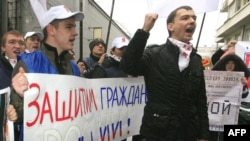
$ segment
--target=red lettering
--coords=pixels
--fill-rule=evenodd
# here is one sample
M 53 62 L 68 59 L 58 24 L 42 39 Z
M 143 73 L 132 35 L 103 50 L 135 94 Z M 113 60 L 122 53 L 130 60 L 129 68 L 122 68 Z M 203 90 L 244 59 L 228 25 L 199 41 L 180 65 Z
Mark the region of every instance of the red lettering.
M 60 97 L 59 91 L 55 91 L 55 92 L 54 96 L 46 92 L 42 96 L 40 93 L 40 87 L 38 84 L 34 83 L 30 85 L 30 88 L 36 88 L 39 90 L 39 94 L 37 95 L 35 99 L 28 104 L 28 107 L 31 108 L 35 109 L 36 111 L 34 119 L 30 120 L 26 122 L 27 127 L 29 127 L 34 126 L 38 121 L 41 125 L 44 121 L 45 116 L 48 116 L 51 123 L 55 122 L 53 120 L 58 121 L 73 120 L 73 117 L 83 116 L 83 115 L 91 112 L 94 110 L 98 110 L 97 104 L 95 98 L 93 89 L 86 89 L 82 88 L 71 90 L 69 92 L 69 97 L 64 100 L 61 100 Z M 55 95 L 55 100 L 56 101 L 52 102 L 50 96 L 54 97 Z
M 50 121 L 53 122 L 52 110 L 49 97 L 48 93 L 46 91 L 42 106 L 41 115 L 40 124 L 42 124 L 45 114 L 49 114 L 50 118 Z M 44 109 L 47 107 L 49 109 Z
M 79 93 L 77 93 L 77 89 L 75 89 L 75 111 L 74 116 L 77 117 L 80 110 L 81 113 L 81 116 L 83 116 L 83 112 L 82 108 L 81 104 L 82 106 L 81 100 L 82 102 L 81 91 L 84 89 L 80 88 L 79 91 Z
M 92 112 L 92 104 L 95 104 L 93 105 L 96 110 L 98 110 L 94 95 L 93 89 L 92 89 L 90 90 L 89 91 L 89 95 L 88 92 L 85 96 L 86 100 L 86 111 L 88 112 Z
M 30 102 L 28 105 L 29 108 L 33 107 L 34 108 L 35 108 L 37 112 L 36 111 L 37 115 L 33 121 L 31 119 L 31 122 L 26 122 L 26 125 L 29 127 L 33 126 L 37 121 L 39 116 L 40 111 L 39 102 L 38 104 L 37 100 L 39 96 L 39 94 L 38 94 L 34 101 Z M 30 85 L 30 89 L 35 88 L 37 88 L 40 94 L 40 87 L 37 83 L 33 83 L 31 84 Z
M 66 103 L 64 100 L 62 103 L 62 117 L 59 117 L 59 109 L 58 111 L 59 107 L 58 104 L 59 106 L 58 97 L 59 95 L 57 90 L 56 93 L 56 121 L 61 121 L 66 120 L 71 118 L 71 114 L 70 116 L 71 112 L 71 106 L 72 96 L 72 92 L 70 89 L 70 93 L 69 97 L 70 95 L 69 102 L 69 112 L 67 116 L 65 114 L 66 108 L 65 110 Z

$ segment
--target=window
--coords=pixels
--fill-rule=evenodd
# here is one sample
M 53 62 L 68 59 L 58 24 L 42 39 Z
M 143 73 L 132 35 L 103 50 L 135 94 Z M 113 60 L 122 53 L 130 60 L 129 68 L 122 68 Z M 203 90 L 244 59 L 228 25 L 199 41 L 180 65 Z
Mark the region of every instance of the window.
M 228 8 L 228 18 L 234 17 L 233 16 L 235 11 L 234 4 L 231 4 Z
M 234 11 L 237 11 L 241 9 L 241 1 L 243 0 L 236 0 L 235 5 L 236 3 L 236 8 L 235 6 L 236 10 Z
M 236 35 L 235 33 L 235 38 L 237 41 L 241 41 L 242 40 L 241 37 L 241 33 L 237 33 Z
M 245 32 L 244 36 L 243 41 L 250 41 L 250 28 L 249 28 L 245 30 Z

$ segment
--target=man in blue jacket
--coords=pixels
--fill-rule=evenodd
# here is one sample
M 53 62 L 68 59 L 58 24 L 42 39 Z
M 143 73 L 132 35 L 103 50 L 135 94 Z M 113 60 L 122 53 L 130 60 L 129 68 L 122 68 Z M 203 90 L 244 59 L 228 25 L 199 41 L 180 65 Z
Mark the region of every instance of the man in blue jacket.
M 28 83 L 27 79 L 24 74 L 24 72 L 29 73 L 43 73 L 54 74 L 75 75 L 80 76 L 80 73 L 76 63 L 72 62 L 71 55 L 68 51 L 73 49 L 74 41 L 78 34 L 76 31 L 76 25 L 75 21 L 79 21 L 84 18 L 84 14 L 81 12 L 71 12 L 68 7 L 61 5 L 52 7 L 47 11 L 43 17 L 41 24 L 42 29 L 44 34 L 44 41 L 42 44 L 40 49 L 35 51 L 31 53 L 24 54 L 19 57 L 19 61 L 15 67 L 13 71 L 13 80 L 12 84 L 14 89 L 11 93 L 11 102 L 15 107 L 17 111 L 18 115 L 18 122 L 23 122 L 23 97 L 24 91 L 28 90 Z

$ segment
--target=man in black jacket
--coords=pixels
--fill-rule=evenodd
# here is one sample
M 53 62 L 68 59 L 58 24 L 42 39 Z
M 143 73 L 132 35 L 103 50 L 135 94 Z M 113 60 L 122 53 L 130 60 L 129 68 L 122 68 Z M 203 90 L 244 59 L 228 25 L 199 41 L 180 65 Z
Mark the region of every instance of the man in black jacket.
M 25 48 L 24 42 L 23 35 L 20 31 L 14 30 L 10 30 L 3 35 L 1 39 L 1 46 L 0 65 L 1 70 L 0 81 L 0 87 L 1 89 L 12 86 L 11 85 L 11 81 L 13 68 L 14 68 L 17 62 L 17 55 L 23 53 Z M 14 127 L 15 141 L 18 141 L 19 135 L 20 127 L 19 123 L 15 122 Z
M 192 8 L 188 6 L 182 6 L 171 12 L 167 20 L 167 25 L 169 36 L 165 44 L 159 45 L 152 45 L 144 50 L 149 36 L 149 33 L 158 17 L 158 15 L 154 13 L 146 14 L 144 24 L 142 29 L 138 29 L 134 36 L 131 40 L 121 61 L 121 66 L 125 73 L 135 76 L 140 75 L 144 76 L 148 97 L 148 101 L 144 109 L 144 113 L 140 130 L 140 134 L 146 137 L 146 141 L 207 141 L 209 137 L 209 129 L 207 107 L 207 101 L 203 69 L 201 58 L 193 47 L 190 41 L 195 30 L 196 26 L 196 15 Z

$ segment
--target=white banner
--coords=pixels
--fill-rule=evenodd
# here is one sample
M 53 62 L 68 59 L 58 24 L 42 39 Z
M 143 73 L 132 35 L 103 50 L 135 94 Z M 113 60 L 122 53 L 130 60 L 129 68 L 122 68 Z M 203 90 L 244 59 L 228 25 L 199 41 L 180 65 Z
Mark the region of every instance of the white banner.
M 242 72 L 224 71 L 216 71 L 206 70 L 204 71 L 206 86 L 207 98 L 208 104 L 208 108 L 209 120 L 210 130 L 215 131 L 224 131 L 224 125 L 228 125 L 226 124 L 233 125 L 238 123 L 238 121 L 239 109 L 241 104 L 242 88 L 241 79 L 244 75 L 244 73 Z
M 74 76 L 62 75 L 40 74 L 27 74 L 29 81 L 30 89 L 25 93 L 24 102 L 24 140 L 27 141 L 103 141 L 117 141 L 139 133 L 139 130 L 144 106 L 147 100 L 145 87 L 143 78 L 121 78 L 87 79 Z
M 43 16 L 47 10 L 47 0 L 29 0 L 32 8 L 37 18 L 40 25 L 41 25 L 42 21 L 41 21 Z
M 173 0 L 148 0 L 148 3 L 149 11 L 158 13 L 159 17 L 166 18 L 170 13 L 172 11 L 178 7 L 180 6 L 187 5 L 192 7 L 197 14 L 198 14 L 206 12 L 214 11 L 218 10 L 219 2 L 221 1 L 217 0 Z

